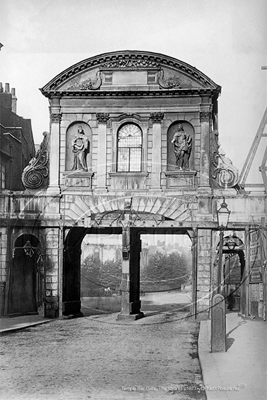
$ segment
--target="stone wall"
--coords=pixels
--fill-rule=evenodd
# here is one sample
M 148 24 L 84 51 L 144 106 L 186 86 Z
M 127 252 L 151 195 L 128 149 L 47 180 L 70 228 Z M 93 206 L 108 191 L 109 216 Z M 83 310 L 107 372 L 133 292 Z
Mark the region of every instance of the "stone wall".
M 52 318 L 59 316 L 59 306 L 60 284 L 60 279 L 62 279 L 60 272 L 60 267 L 62 264 L 61 257 L 62 249 L 62 245 L 60 245 L 60 230 L 56 228 L 47 228 L 45 231 L 46 244 L 45 255 L 45 279 L 46 289 L 45 294 L 46 298 L 45 303 L 45 315 Z
M 197 260 L 198 258 L 197 277 L 197 310 L 199 318 L 200 317 L 209 315 L 209 307 L 211 295 L 210 291 L 211 283 L 211 273 L 212 245 L 211 247 L 212 231 L 209 229 L 198 229 L 198 253 Z

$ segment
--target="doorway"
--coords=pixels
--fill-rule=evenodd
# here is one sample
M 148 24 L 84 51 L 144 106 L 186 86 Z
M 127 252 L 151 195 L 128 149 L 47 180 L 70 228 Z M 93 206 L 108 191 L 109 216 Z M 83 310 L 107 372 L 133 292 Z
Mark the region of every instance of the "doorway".
M 39 241 L 36 236 L 29 234 L 23 234 L 17 238 L 14 245 L 13 254 L 7 282 L 7 287 L 8 291 L 7 296 L 7 310 L 6 314 L 11 315 L 15 315 L 38 314 L 38 307 L 42 306 L 44 295 L 44 273 Z

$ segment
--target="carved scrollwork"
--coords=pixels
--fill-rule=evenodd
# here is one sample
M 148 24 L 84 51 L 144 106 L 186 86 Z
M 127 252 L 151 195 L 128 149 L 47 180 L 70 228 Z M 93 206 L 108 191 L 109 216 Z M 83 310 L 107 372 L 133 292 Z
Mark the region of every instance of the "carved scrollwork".
M 105 62 L 102 66 L 102 67 L 107 68 L 133 68 L 142 67 L 146 68 L 157 67 L 159 66 L 159 62 L 152 59 L 132 57 L 129 58 L 124 56 L 124 58 L 118 58 Z
M 200 112 L 200 121 L 203 122 L 209 122 L 211 118 L 211 112 L 209 111 L 207 112 Z
M 165 89 L 178 88 L 182 87 L 182 78 L 178 76 L 170 76 L 165 78 L 164 75 L 164 71 L 165 70 L 161 69 L 158 74 L 158 82 L 159 86 Z
M 218 131 L 216 130 L 214 131 L 213 132 L 213 139 L 211 143 L 212 149 L 211 166 L 212 170 L 216 169 L 218 165 L 219 153 L 219 148 L 220 146 L 218 138 Z
M 39 149 L 34 157 L 30 160 L 29 165 L 24 168 L 22 175 L 22 182 L 26 189 L 37 189 L 44 185 L 45 178 L 47 178 L 49 170 L 48 169 L 48 161 L 49 159 L 47 147 L 48 147 L 48 132 L 43 132 L 44 138 L 41 144 Z
M 150 118 L 151 119 L 153 123 L 161 123 L 164 118 L 164 113 L 157 112 L 159 113 L 151 113 Z
M 214 170 L 212 176 L 212 177 L 217 183 L 220 187 L 225 189 L 227 188 L 231 188 L 236 186 L 238 182 L 239 174 L 238 170 L 233 164 L 231 160 L 225 156 L 225 153 L 221 150 L 223 152 L 219 153 L 218 151 L 217 162 L 217 166 Z
M 51 122 L 56 123 L 60 123 L 61 121 L 62 115 L 59 113 L 52 113 L 51 115 L 50 113 L 50 118 Z
M 109 119 L 110 118 L 108 113 L 98 113 L 97 112 L 96 117 L 98 121 L 98 123 L 107 123 Z

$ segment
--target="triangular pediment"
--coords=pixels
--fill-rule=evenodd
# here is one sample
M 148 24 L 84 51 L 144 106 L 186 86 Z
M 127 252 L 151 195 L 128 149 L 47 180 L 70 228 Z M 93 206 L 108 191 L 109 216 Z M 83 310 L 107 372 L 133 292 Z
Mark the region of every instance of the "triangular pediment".
M 140 51 L 119 51 L 117 52 L 107 53 L 86 59 L 70 67 L 55 77 L 41 89 L 42 93 L 47 96 L 55 92 L 70 93 L 75 92 L 125 90 L 152 90 L 209 90 L 220 92 L 220 86 L 215 83 L 200 71 L 186 63 L 177 59 L 164 55 L 155 53 Z

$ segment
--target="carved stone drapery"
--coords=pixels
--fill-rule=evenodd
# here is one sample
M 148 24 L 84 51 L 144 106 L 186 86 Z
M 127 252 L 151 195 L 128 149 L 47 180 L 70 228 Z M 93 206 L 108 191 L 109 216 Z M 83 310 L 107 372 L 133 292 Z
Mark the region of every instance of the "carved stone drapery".
M 102 84 L 102 75 L 100 71 L 97 71 L 96 74 L 95 78 L 91 78 L 91 77 L 84 80 L 82 80 L 82 77 L 79 77 L 72 79 L 66 89 L 69 90 L 80 90 L 84 91 L 91 90 L 96 90 L 100 88 Z
M 211 118 L 211 112 L 209 111 L 206 112 L 205 110 L 204 112 L 200 112 L 200 121 L 203 122 L 209 122 Z
M 110 118 L 108 113 L 98 113 L 97 112 L 96 117 L 98 121 L 98 123 L 102 123 L 106 124 L 108 122 L 109 118 Z
M 28 166 L 24 168 L 22 175 L 22 182 L 26 189 L 37 189 L 41 188 L 44 184 L 49 172 L 48 167 L 48 158 L 49 160 L 48 149 L 49 136 L 48 132 L 43 132 L 44 138 L 34 158 L 31 159 Z
M 52 113 L 51 112 L 50 117 L 51 122 L 56 123 L 60 123 L 61 121 L 62 115 L 59 113 Z
M 151 113 L 150 118 L 151 119 L 153 123 L 161 123 L 164 118 L 164 113 L 157 112 L 159 113 Z
M 158 74 L 158 82 L 159 86 L 165 89 L 178 88 L 179 88 L 182 86 L 182 82 L 180 77 L 175 75 L 164 78 L 164 71 L 162 68 Z

